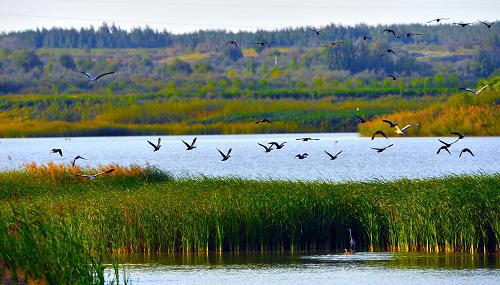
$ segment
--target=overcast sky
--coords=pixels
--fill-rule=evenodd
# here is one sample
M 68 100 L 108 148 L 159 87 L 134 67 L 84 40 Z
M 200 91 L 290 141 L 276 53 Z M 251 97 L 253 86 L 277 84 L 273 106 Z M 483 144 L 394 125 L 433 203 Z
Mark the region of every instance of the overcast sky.
M 424 22 L 437 17 L 449 17 L 451 22 L 486 20 L 495 20 L 499 18 L 500 0 L 417 0 L 411 1 L 401 0 L 229 0 L 27 0 L 0 0 L 0 31 L 20 30 L 45 27 L 81 27 L 98 26 L 105 22 L 128 29 L 139 26 L 146 26 L 178 33 L 207 29 L 248 30 L 304 26 L 308 25 L 320 26 L 332 23 L 351 25 L 362 22 L 372 24 Z

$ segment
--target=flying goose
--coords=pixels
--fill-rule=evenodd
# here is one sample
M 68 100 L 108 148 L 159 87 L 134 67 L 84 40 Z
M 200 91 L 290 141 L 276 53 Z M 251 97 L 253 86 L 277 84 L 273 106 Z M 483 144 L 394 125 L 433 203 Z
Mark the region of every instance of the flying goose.
M 282 149 L 286 143 L 287 142 L 283 142 L 280 144 L 277 142 L 271 142 L 267 144 L 269 144 L 273 145 L 277 148 L 275 149 Z
M 488 24 L 488 23 L 481 21 L 477 21 L 485 25 L 488 29 L 492 27 L 492 25 L 496 22 L 492 22 Z
M 160 141 L 161 143 L 161 138 L 158 138 L 158 142 L 157 145 L 153 144 L 152 142 L 148 140 L 147 142 L 154 148 L 154 152 L 158 151 L 161 147 Z
M 226 41 L 226 45 L 232 45 L 236 48 L 238 48 L 238 44 L 234 41 L 231 40 L 227 42 Z
M 369 36 L 363 36 L 363 40 L 366 41 L 366 40 L 370 40 L 373 39 Z
M 438 154 L 442 151 L 440 150 L 444 150 L 447 151 L 451 156 L 451 153 L 448 148 L 449 148 L 448 146 L 444 145 L 442 146 L 438 149 L 438 150 L 436 154 Z
M 75 167 L 76 163 L 77 160 L 80 159 L 86 160 L 87 159 L 83 157 L 79 155 L 75 157 L 72 162 L 72 167 Z
M 462 27 L 462 28 L 472 24 L 474 23 L 453 23 L 454 25 L 458 25 Z
M 82 174 L 75 174 L 75 176 L 85 178 L 92 180 L 96 179 L 99 176 L 113 172 L 116 169 L 112 168 L 111 169 L 94 174 L 90 175 Z
M 61 156 L 62 158 L 63 154 L 61 149 L 52 149 L 49 154 L 55 153 L 59 153 L 60 157 Z
M 470 149 L 466 148 L 465 148 L 460 152 L 459 157 L 461 157 L 463 153 L 468 153 L 473 156 L 474 156 L 474 155 Z
M 458 89 L 464 90 L 468 92 L 473 93 L 477 95 L 479 95 L 479 93 L 487 87 L 490 85 L 488 84 L 482 87 L 478 90 L 471 89 L 464 87 L 459 87 Z
M 191 150 L 197 147 L 195 145 L 197 138 L 195 137 L 192 142 L 193 143 L 189 144 L 183 140 L 181 140 L 185 145 L 187 149 L 185 150 Z
M 394 145 L 392 144 L 389 145 L 383 148 L 370 148 L 375 150 L 379 153 L 380 153 L 384 151 L 388 148 L 392 147 Z
M 406 37 L 416 36 L 420 36 L 423 34 L 419 33 L 412 33 L 410 32 L 405 34 Z
M 221 156 L 222 156 L 222 160 L 220 161 L 225 161 L 229 159 L 230 158 L 230 154 L 232 150 L 232 148 L 230 148 L 227 153 L 228 154 L 225 154 L 221 151 L 218 149 L 217 149 Z
M 396 80 L 400 77 L 398 75 L 388 74 L 387 73 L 386 77 L 390 77 L 393 79 L 391 80 Z
M 305 142 L 312 140 L 321 140 L 319 139 L 307 137 L 303 137 L 305 138 L 298 138 L 295 140 L 301 140 Z
M 384 29 L 382 33 L 388 32 L 386 33 L 392 33 L 394 37 L 395 38 L 396 38 L 396 34 L 394 30 L 390 29 Z
M 442 143 L 447 148 L 451 147 L 454 142 L 450 143 L 445 142 L 440 139 L 437 140 Z
M 267 153 L 268 153 L 272 151 L 273 150 L 272 146 L 273 147 L 272 145 L 270 146 L 269 147 L 260 143 L 257 144 L 261 146 L 265 149 L 266 154 Z
M 409 128 L 415 126 L 419 126 L 419 124 L 417 123 L 415 124 L 406 125 L 405 127 L 404 127 L 400 129 L 398 126 L 395 126 L 396 130 L 395 133 L 400 134 L 404 136 L 406 136 L 406 135 L 405 131 Z
M 317 35 L 319 36 L 321 31 L 322 30 L 318 30 L 313 27 L 309 27 L 311 28 L 307 28 L 312 31 Z
M 435 22 L 439 23 L 439 22 L 444 20 L 448 20 L 451 18 L 438 18 L 431 20 L 425 23 L 431 23 L 435 21 Z
M 330 160 L 334 160 L 338 158 L 338 155 L 342 153 L 342 151 L 339 151 L 337 154 L 333 155 L 325 150 L 324 152 L 330 157 Z
M 265 123 L 272 124 L 272 122 L 268 119 L 260 119 L 262 120 L 255 121 L 254 125 L 255 124 Z
M 104 76 L 109 75 L 115 73 L 114 71 L 109 72 L 98 75 L 100 76 L 95 77 L 89 73 L 84 71 L 81 71 L 81 73 L 86 75 L 89 79 L 89 82 L 96 82 L 101 78 Z
M 375 140 L 374 139 L 377 134 L 381 135 L 387 139 L 388 139 L 388 138 L 384 132 L 380 130 L 378 130 L 374 133 L 373 134 L 371 140 Z
M 389 120 L 386 119 L 382 120 L 382 121 L 389 124 L 391 128 L 392 127 L 396 127 L 398 124 L 397 122 L 393 122 Z
M 302 153 L 304 154 L 296 154 L 298 155 L 294 156 L 300 160 L 304 159 L 308 157 L 308 154 L 306 153 Z

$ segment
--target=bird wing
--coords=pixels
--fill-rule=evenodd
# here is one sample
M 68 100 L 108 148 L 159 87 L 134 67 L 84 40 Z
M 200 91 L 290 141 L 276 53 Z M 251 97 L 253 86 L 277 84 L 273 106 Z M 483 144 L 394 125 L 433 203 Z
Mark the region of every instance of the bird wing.
M 265 119 L 262 121 L 272 124 L 272 122 L 270 120 L 266 119 Z
M 94 79 L 94 77 L 90 74 L 84 71 L 81 71 L 81 73 L 86 75 L 89 79 Z
M 430 23 L 438 20 L 439 19 L 435 19 L 431 20 L 426 22 L 426 23 Z
M 56 151 L 60 154 L 61 158 L 63 155 L 62 151 L 63 150 L 59 149 Z
M 391 126 L 395 125 L 395 123 L 389 120 L 384 120 L 386 119 L 382 120 L 382 121 L 387 123 Z
M 343 152 L 341 151 L 340 151 L 334 156 L 337 156 Z
M 409 124 L 411 125 L 407 125 L 400 130 L 403 131 L 404 131 L 409 128 L 413 126 L 417 126 L 420 124 Z
M 116 169 L 112 168 L 111 169 L 97 173 L 98 174 L 95 174 L 96 177 L 101 175 L 110 173 L 114 171 Z
M 393 146 L 393 144 L 391 144 L 387 146 L 383 149 L 385 149 L 389 148 Z
M 153 147 L 156 148 L 157 146 L 148 140 L 147 142 Z
M 437 140 L 440 141 L 442 144 L 447 145 L 449 144 L 445 142 L 440 139 Z
M 272 145 L 276 145 L 278 148 L 279 144 L 276 142 L 269 142 L 268 144 Z
M 464 87 L 459 87 L 458 89 L 464 90 L 471 93 L 475 93 L 478 91 Z
M 363 118 L 355 114 L 353 114 L 356 118 L 362 122 L 366 122 L 367 121 Z
M 331 158 L 334 158 L 334 156 L 325 150 L 324 152 Z
M 382 150 L 379 148 L 372 148 L 374 147 L 370 148 L 378 151 Z
M 158 145 L 156 146 L 160 146 L 161 140 L 161 138 L 158 138 Z
M 187 148 L 191 147 L 191 145 L 190 145 L 186 142 L 183 140 L 181 140 L 185 145 Z
M 76 177 L 91 178 L 92 178 L 92 175 L 80 174 L 75 174 Z
M 72 165 L 74 168 L 75 164 L 75 163 L 78 157 L 75 157 L 72 162 Z
M 488 84 L 484 86 L 478 90 L 477 90 L 476 94 L 479 94 L 481 91 L 489 86 L 489 84 Z
M 191 146 L 194 146 L 197 140 L 197 137 L 195 137 L 192 142 Z
M 104 76 L 109 75 L 115 73 L 114 71 L 110 72 L 109 72 L 101 74 L 95 78 L 96 81 L 100 78 Z
M 266 149 L 267 151 L 268 147 L 260 143 L 257 144 L 259 145 Z
M 470 149 L 466 148 L 462 150 L 462 154 L 463 152 L 467 152 L 470 153 L 473 157 L 474 155 Z
M 232 148 L 230 148 L 227 154 L 227 156 L 229 156 L 232 150 Z
M 388 139 L 388 138 L 384 132 L 379 130 L 380 131 L 375 132 L 383 136 L 387 139 Z
M 221 156 L 224 157 L 226 156 L 223 152 L 218 149 L 217 149 Z

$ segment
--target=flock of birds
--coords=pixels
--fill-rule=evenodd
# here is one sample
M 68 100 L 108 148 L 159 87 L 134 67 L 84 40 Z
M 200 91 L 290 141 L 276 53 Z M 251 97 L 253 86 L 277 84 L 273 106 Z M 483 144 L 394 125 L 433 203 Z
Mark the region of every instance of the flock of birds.
M 406 136 L 406 132 L 409 128 L 419 126 L 419 123 L 410 124 L 400 128 L 397 122 L 385 119 L 381 121 L 388 123 L 390 128 L 394 128 L 396 134 Z M 464 137 L 467 133 L 452 132 L 451 134 L 459 136 L 456 140 L 450 143 L 444 141 L 439 138 L 439 142 L 443 145 L 436 151 L 439 155 L 441 151 L 445 151 L 451 154 L 449 148 Z M 268 145 L 258 143 L 259 146 L 263 147 L 266 153 L 281 149 L 285 146 L 286 142 L 269 142 Z M 421 36 L 421 33 L 406 32 L 398 35 L 395 30 L 388 28 L 381 32 L 390 34 L 396 39 L 407 37 Z M 96 83 L 105 76 L 116 73 L 114 71 L 103 73 L 96 76 L 84 71 L 81 71 L 88 79 L 90 83 Z M 95 179 L 99 176 L 113 172 L 114 168 L 90 175 L 82 174 L 78 174 L 75 176 L 91 179 Z M 459 87 L 459 89 L 478 95 L 490 85 L 488 84 L 477 90 L 465 87 Z M 221 161 L 226 161 L 231 157 L 232 147 L 225 152 L 218 149 L 217 150 L 221 156 Z M 148 144 L 152 147 L 154 152 L 160 151 L 161 145 L 161 138 L 158 138 L 157 144 L 147 140 Z M 195 149 L 197 138 L 195 138 L 190 144 L 183 140 L 182 141 L 188 151 Z M 377 135 L 389 139 L 387 135 L 381 130 L 378 130 L 372 134 L 371 140 L 374 140 Z M 342 152 L 341 150 L 335 154 L 330 153 L 325 150 L 326 155 L 332 160 L 336 160 Z M 378 148 L 372 147 L 377 153 L 382 153 L 394 145 L 390 144 L 386 146 Z M 387 54 L 397 56 L 397 52 L 389 47 L 380 55 L 383 56 Z M 262 47 L 270 46 L 267 41 L 257 41 L 252 44 Z M 362 124 L 366 123 L 372 119 L 364 118 L 358 115 L 353 114 L 359 121 Z M 272 124 L 271 120 L 264 118 L 255 122 L 255 124 Z M 300 160 L 306 159 L 309 155 L 308 153 L 299 153 L 294 157 Z M 334 46 L 345 43 L 341 41 L 332 41 L 322 47 Z M 466 153 L 475 156 L 469 148 L 463 148 L 460 153 L 459 157 Z M 235 40 L 226 41 L 226 46 L 229 45 L 238 48 L 239 46 Z M 79 155 L 72 160 L 72 166 L 74 167 L 79 159 L 85 160 L 87 159 Z M 437 18 L 426 22 L 430 23 L 434 22 L 439 23 L 450 18 Z M 319 36 L 322 31 L 311 27 L 307 29 Z M 57 153 L 63 157 L 62 149 L 52 149 L 50 153 Z M 474 23 L 452 23 L 463 28 Z M 307 137 L 296 139 L 305 142 L 318 139 Z M 401 76 L 393 74 L 386 74 L 393 80 L 397 80 Z M 490 29 L 495 22 L 490 23 L 478 21 Z M 361 41 L 367 41 L 373 39 L 368 35 L 364 35 Z

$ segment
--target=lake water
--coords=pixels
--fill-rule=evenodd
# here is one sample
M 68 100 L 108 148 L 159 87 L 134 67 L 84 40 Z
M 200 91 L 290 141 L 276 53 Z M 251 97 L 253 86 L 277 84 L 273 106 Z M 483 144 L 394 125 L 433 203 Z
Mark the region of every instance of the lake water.
M 354 133 L 321 134 L 273 134 L 251 135 L 216 135 L 198 136 L 197 148 L 187 152 L 180 139 L 190 142 L 195 136 L 162 136 L 162 148 L 156 153 L 146 140 L 156 142 L 158 137 L 87 137 L 66 139 L 60 138 L 0 139 L 0 169 L 9 169 L 18 168 L 29 162 L 46 163 L 52 161 L 56 163 L 70 163 L 73 157 L 80 154 L 89 160 L 77 162 L 81 166 L 88 167 L 116 163 L 122 165 L 136 164 L 141 165 L 149 164 L 171 172 L 178 176 L 236 176 L 250 178 L 263 178 L 309 180 L 364 180 L 376 178 L 391 179 L 399 178 L 432 177 L 450 174 L 473 173 L 482 172 L 487 173 L 500 172 L 500 137 L 468 137 L 454 144 L 450 149 L 452 156 L 445 152 L 437 155 L 436 151 L 442 144 L 435 138 L 379 138 L 373 139 L 360 137 Z M 284 148 L 267 153 L 257 143 L 267 144 L 272 141 L 287 142 Z M 216 147 L 224 152 L 232 148 L 231 158 L 223 163 Z M 379 154 L 370 147 L 383 147 L 390 144 L 394 146 Z M 333 154 L 342 151 L 337 160 L 330 161 L 324 150 Z M 471 149 L 475 157 L 466 154 L 459 158 L 460 151 L 466 147 Z M 301 137 L 319 138 L 321 140 L 305 142 L 294 140 Z M 62 148 L 64 156 L 48 153 L 53 148 Z M 308 157 L 302 161 L 294 157 L 300 153 L 309 153 Z M 455 137 L 441 138 L 448 142 L 454 141 Z
M 123 260 L 127 277 L 130 284 L 289 284 L 312 284 L 316 285 L 327 284 L 438 284 L 500 284 L 500 255 L 434 254 L 410 253 L 401 254 L 391 253 L 357 253 L 353 255 L 334 254 L 314 255 L 307 255 L 283 253 L 274 253 L 260 254 L 256 253 L 224 254 L 211 253 L 196 255 L 138 255 L 130 256 Z M 112 272 L 109 268 L 106 272 L 110 280 Z

